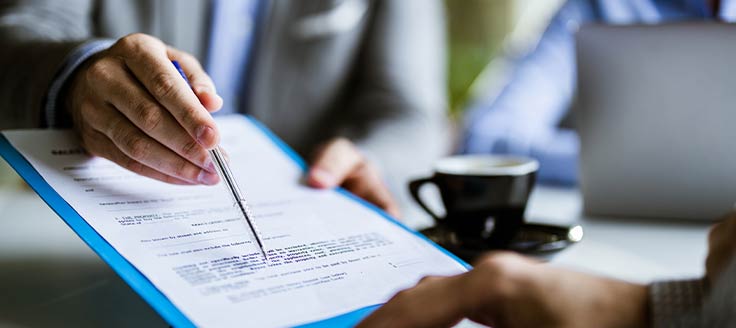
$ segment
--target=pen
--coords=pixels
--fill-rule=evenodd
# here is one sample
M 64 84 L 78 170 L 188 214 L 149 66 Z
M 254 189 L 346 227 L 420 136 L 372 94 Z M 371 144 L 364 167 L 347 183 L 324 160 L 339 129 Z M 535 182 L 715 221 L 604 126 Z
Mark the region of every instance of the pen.
M 264 259 L 268 260 L 262 239 L 258 230 L 254 222 L 253 223 L 254 218 L 246 201 L 244 195 L 241 191 L 237 183 L 228 163 L 225 159 L 219 147 L 218 146 L 208 151 L 214 164 L 216 171 L 223 181 L 235 203 L 243 216 L 260 249 Z M 185 81 L 189 84 L 189 80 L 181 67 L 177 61 L 173 60 L 172 63 Z

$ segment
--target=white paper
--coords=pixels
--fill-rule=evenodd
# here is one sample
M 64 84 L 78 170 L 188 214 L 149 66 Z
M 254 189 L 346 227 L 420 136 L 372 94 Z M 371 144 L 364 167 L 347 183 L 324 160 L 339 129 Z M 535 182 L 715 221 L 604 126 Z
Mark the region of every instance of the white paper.
M 250 204 L 270 256 L 268 263 L 264 263 L 246 225 L 223 186 L 173 186 L 135 175 L 106 160 L 85 156 L 72 132 L 47 130 L 3 132 L 10 142 L 60 195 L 106 240 L 140 271 L 196 325 L 205 327 L 286 326 L 317 321 L 387 301 L 398 290 L 412 286 L 424 275 L 447 275 L 465 272 L 463 266 L 435 247 L 365 206 L 333 190 L 321 191 L 302 186 L 302 169 L 295 163 L 251 122 L 240 116 L 219 118 L 223 146 L 230 155 L 232 168 Z

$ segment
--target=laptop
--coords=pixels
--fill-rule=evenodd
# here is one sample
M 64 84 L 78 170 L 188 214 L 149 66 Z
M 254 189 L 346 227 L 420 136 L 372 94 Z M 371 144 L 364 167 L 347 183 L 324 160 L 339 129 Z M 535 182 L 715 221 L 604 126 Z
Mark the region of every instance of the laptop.
M 679 23 L 671 25 L 643 26 L 583 26 L 577 35 L 578 91 L 574 114 L 581 139 L 580 178 L 585 214 L 593 216 L 633 217 L 713 220 L 733 209 L 736 201 L 736 25 L 712 23 Z

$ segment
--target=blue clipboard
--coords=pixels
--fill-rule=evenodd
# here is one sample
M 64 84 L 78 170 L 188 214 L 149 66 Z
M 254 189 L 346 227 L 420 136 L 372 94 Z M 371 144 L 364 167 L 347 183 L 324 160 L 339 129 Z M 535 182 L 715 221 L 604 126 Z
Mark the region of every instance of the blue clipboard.
M 149 280 L 134 266 L 119 253 L 80 216 L 42 177 L 22 155 L 14 148 L 4 136 L 0 134 L 0 154 L 10 165 L 31 187 L 56 214 L 60 216 L 70 228 L 136 292 L 166 321 L 174 327 L 195 327 L 194 323 L 188 318 Z M 382 304 L 375 304 L 330 318 L 298 326 L 301 327 L 352 327 Z M 337 188 L 337 192 L 357 202 L 378 213 L 384 218 L 433 245 L 447 255 L 470 270 L 471 266 L 451 253 L 437 245 L 423 235 L 407 227 L 377 207 L 341 188 Z M 245 116 L 251 122 L 279 148 L 306 172 L 307 164 L 298 154 L 261 123 L 251 117 Z

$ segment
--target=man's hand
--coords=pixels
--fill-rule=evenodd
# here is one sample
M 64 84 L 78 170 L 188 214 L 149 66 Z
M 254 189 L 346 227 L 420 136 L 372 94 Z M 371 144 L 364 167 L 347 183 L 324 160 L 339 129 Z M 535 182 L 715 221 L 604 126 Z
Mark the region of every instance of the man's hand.
M 396 217 L 400 215 L 397 205 L 381 178 L 377 169 L 369 163 L 353 144 L 349 140 L 342 138 L 336 138 L 325 144 L 316 154 L 307 178 L 307 182 L 310 186 L 318 188 L 332 188 L 338 186 L 342 186 L 353 193 L 385 210 L 390 214 Z
M 727 267 L 733 259 L 734 254 L 736 250 L 736 211 L 726 215 L 722 221 L 712 227 L 708 237 L 709 249 L 708 255 L 706 261 L 706 276 L 711 286 L 716 283 L 721 274 Z
M 464 274 L 450 277 L 429 277 L 422 280 L 413 288 L 398 293 L 386 304 L 363 321 L 358 327 L 451 327 L 466 317 L 478 323 L 499 328 L 512 327 L 642 327 L 647 325 L 647 290 L 645 286 L 589 275 L 545 265 L 511 253 L 495 253 L 478 262 L 474 269 Z
M 222 100 L 216 93 L 213 83 L 193 56 L 167 46 L 158 39 L 142 34 L 133 34 L 120 39 L 110 48 L 91 57 L 76 72 L 65 94 L 66 110 L 71 114 L 75 129 L 80 136 L 83 145 L 89 153 L 106 158 L 136 173 L 165 182 L 179 184 L 216 184 L 219 179 L 206 151 L 218 143 L 219 135 L 214 121 L 209 113 L 222 107 Z M 192 84 L 191 89 L 172 64 L 171 60 L 179 61 Z

